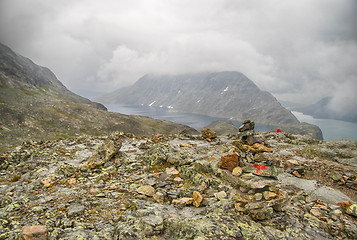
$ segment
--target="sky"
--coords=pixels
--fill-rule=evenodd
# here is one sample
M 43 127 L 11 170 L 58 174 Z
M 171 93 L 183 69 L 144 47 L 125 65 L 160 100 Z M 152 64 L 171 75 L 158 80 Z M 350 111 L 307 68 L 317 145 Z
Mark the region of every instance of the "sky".
M 132 84 L 145 74 L 181 74 L 202 72 L 233 71 L 242 72 L 262 89 L 270 92 L 279 100 L 296 102 L 306 104 L 315 102 L 326 96 L 334 96 L 331 106 L 337 111 L 357 111 L 357 1 L 353 0 L 248 0 L 100 0 L 58 0 L 54 1 L 42 0 L 0 0 L 0 41 L 18 53 L 31 59 L 38 64 L 50 68 L 67 88 L 74 91 L 105 93 Z

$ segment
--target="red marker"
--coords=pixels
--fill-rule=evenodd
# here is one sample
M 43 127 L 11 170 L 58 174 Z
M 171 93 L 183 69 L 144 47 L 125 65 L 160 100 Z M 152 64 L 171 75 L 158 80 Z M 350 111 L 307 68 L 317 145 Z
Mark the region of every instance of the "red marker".
M 254 168 L 256 168 L 257 169 L 256 174 L 259 174 L 260 173 L 260 169 L 264 169 L 267 167 L 265 166 L 261 166 L 253 164 Z
M 277 133 L 280 133 L 281 131 L 279 127 L 277 130 Z

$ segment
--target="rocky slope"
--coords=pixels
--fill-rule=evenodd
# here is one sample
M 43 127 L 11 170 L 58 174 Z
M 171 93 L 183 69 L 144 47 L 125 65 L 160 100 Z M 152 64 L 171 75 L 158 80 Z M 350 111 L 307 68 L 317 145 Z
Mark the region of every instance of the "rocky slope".
M 178 133 L 184 130 L 195 131 L 186 126 L 175 124 L 171 122 L 154 120 L 146 117 L 134 116 L 128 116 L 120 114 L 107 112 L 105 107 L 98 103 L 92 102 L 69 91 L 63 85 L 49 69 L 36 65 L 30 60 L 17 54 L 7 47 L 1 44 L 0 46 L 0 152 L 5 150 L 15 144 L 18 144 L 25 140 L 38 139 L 57 139 L 61 137 L 73 136 L 84 133 L 89 134 L 99 134 L 108 133 L 114 130 L 119 131 L 127 131 L 132 132 L 138 135 L 146 134 L 153 134 L 157 132 Z
M 220 136 L 207 140 L 199 136 L 183 135 L 157 135 L 151 138 L 137 137 L 132 134 L 113 133 L 109 136 L 95 137 L 82 136 L 58 141 L 28 142 L 0 156 L 0 239 L 17 239 L 22 232 L 23 237 L 35 232 L 50 239 L 277 239 L 357 239 L 357 178 L 357 162 L 356 141 L 343 140 L 323 142 L 304 136 L 279 133 L 266 133 L 255 136 L 262 139 L 265 146 L 257 144 L 250 146 L 241 144 L 239 135 Z
M 116 91 L 108 95 L 95 99 L 103 103 L 113 103 L 165 107 L 175 111 L 202 114 L 215 117 L 230 118 L 241 121 L 247 119 L 251 119 L 257 123 L 272 125 L 292 123 L 298 123 L 296 117 L 288 110 L 283 107 L 270 93 L 260 90 L 254 83 L 241 73 L 237 72 L 217 72 L 219 73 L 196 74 L 184 75 L 164 76 L 147 75 L 138 80 L 134 85 Z

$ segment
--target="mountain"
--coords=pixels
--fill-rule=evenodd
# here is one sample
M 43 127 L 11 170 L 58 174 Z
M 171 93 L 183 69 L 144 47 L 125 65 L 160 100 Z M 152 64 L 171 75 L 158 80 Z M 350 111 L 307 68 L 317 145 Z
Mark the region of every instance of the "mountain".
M 295 111 L 298 111 L 303 113 L 315 117 L 313 118 L 332 119 L 347 121 L 352 122 L 357 122 L 357 112 L 353 109 L 349 109 L 352 111 L 337 112 L 332 108 L 330 107 L 333 99 L 333 97 L 329 96 L 324 98 L 323 98 L 315 103 L 307 106 L 294 108 Z
M 98 101 L 104 103 L 111 103 L 165 107 L 173 111 L 202 114 L 215 117 L 231 118 L 235 120 L 242 121 L 246 119 L 250 119 L 258 123 L 274 125 L 281 124 L 298 123 L 297 119 L 290 111 L 286 109 L 268 92 L 260 90 L 254 83 L 241 73 L 237 72 L 218 72 L 214 73 L 189 74 L 181 75 L 147 75 L 141 78 L 133 85 L 129 87 L 122 88 L 114 92 L 96 99 Z
M 35 139 L 56 139 L 61 137 L 76 136 L 82 134 L 92 134 L 96 135 L 108 133 L 112 131 L 116 131 L 129 132 L 138 135 L 148 135 L 156 133 L 178 133 L 184 130 L 189 131 L 196 131 L 186 126 L 177 124 L 171 122 L 155 120 L 147 117 L 137 116 L 129 116 L 121 114 L 108 112 L 106 108 L 101 104 L 89 100 L 73 93 L 64 86 L 48 68 L 38 66 L 29 59 L 19 55 L 3 44 L 0 45 L 0 151 L 4 151 L 13 145 L 18 144 L 24 141 Z

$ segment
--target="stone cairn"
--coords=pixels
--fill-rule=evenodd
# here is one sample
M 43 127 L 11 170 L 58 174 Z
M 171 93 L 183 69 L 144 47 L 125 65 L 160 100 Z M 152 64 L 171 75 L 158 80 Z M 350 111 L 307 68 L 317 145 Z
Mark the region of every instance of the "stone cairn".
M 239 140 L 232 141 L 232 144 L 235 148 L 228 153 L 222 156 L 220 161 L 217 167 L 228 170 L 232 173 L 227 172 L 227 178 L 236 188 L 232 194 L 232 198 L 236 200 L 236 211 L 249 213 L 254 219 L 259 220 L 267 219 L 271 217 L 274 210 L 281 210 L 287 201 L 287 194 L 276 186 L 279 182 L 275 179 L 279 173 L 279 162 L 271 155 L 273 150 L 262 144 L 264 141 L 255 137 L 255 130 L 254 132 L 255 123 L 250 120 L 245 120 L 243 124 L 239 129 Z

